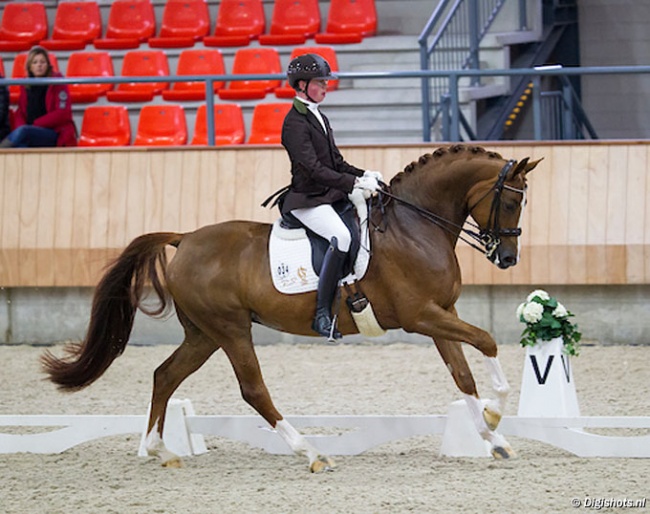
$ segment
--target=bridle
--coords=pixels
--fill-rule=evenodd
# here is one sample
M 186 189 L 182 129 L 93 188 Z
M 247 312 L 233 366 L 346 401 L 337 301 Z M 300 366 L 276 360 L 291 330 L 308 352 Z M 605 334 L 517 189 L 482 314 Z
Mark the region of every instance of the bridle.
M 391 193 L 387 186 L 378 191 L 379 203 L 383 216 L 385 204 L 380 197 L 384 196 L 415 211 L 423 217 L 451 234 L 460 233 L 458 238 L 476 250 L 486 255 L 488 259 L 493 260 L 495 252 L 501 243 L 501 237 L 519 237 L 522 233 L 521 228 L 501 228 L 500 223 L 501 199 L 504 190 L 512 191 L 525 196 L 525 189 L 520 189 L 510 186 L 505 183 L 508 174 L 516 163 L 516 160 L 509 160 L 500 171 L 494 186 L 487 191 L 469 210 L 469 214 L 491 193 L 493 193 L 491 208 L 486 228 L 482 228 L 475 223 L 466 220 L 463 226 L 459 225 L 447 219 L 418 206 Z M 376 226 L 375 230 L 384 231 L 385 227 Z M 464 225 L 468 225 L 473 229 L 467 229 Z

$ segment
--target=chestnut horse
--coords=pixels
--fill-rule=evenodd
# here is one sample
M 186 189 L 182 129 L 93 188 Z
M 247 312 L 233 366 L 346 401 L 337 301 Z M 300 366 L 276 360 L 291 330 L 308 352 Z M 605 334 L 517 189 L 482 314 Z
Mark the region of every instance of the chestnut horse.
M 140 307 L 145 285 L 151 284 L 161 307 L 149 315 L 163 312 L 171 297 L 184 332 L 184 341 L 155 372 L 146 446 L 150 455 L 159 456 L 165 466 L 181 466 L 180 458 L 167 450 L 162 439 L 167 402 L 184 379 L 201 367 L 214 352 L 222 348 L 233 366 L 243 397 L 297 453 L 308 456 L 311 472 L 332 469 L 334 462 L 314 448 L 277 410 L 264 383 L 250 331 L 253 321 L 292 334 L 313 335 L 310 327 L 315 307 L 315 292 L 285 296 L 274 289 L 269 264 L 268 246 L 271 226 L 263 223 L 232 221 L 209 226 L 190 233 L 150 233 L 134 239 L 107 271 L 95 290 L 88 332 L 83 342 L 67 345 L 65 358 L 58 358 L 47 351 L 41 359 L 45 370 L 61 390 L 79 390 L 96 381 L 123 351 L 129 339 L 136 309 Z M 503 270 L 518 263 L 519 255 L 520 216 L 525 205 L 526 175 L 538 162 L 504 160 L 499 154 L 477 147 L 454 145 L 424 155 L 397 174 L 373 203 L 370 211 L 372 255 L 367 273 L 360 283 L 373 306 L 378 323 L 385 329 L 399 328 L 431 337 L 466 400 L 479 434 L 490 443 L 495 458 L 506 458 L 514 454 L 507 441 L 495 430 L 501 418 L 509 387 L 497 358 L 497 342 L 486 332 L 459 319 L 454 306 L 461 290 L 461 275 L 455 251 L 457 240 L 469 234 L 493 263 Z M 496 399 L 482 403 L 460 343 L 473 345 L 486 357 Z M 359 333 L 347 308 L 339 311 L 339 328 L 344 335 Z M 474 233 L 462 227 L 470 215 L 480 231 Z M 166 246 L 178 248 L 168 264 Z

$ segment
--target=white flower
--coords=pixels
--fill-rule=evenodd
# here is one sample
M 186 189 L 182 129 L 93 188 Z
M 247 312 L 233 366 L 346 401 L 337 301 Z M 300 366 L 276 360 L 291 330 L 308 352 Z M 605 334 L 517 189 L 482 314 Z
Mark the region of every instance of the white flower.
M 526 305 L 526 302 L 523 302 L 518 306 L 516 310 L 516 314 L 517 320 L 521 320 L 521 317 L 524 309 Z
M 568 315 L 568 311 L 567 310 L 559 301 L 557 306 L 552 313 L 553 317 L 558 318 L 563 318 L 567 316 Z
M 540 304 L 535 302 L 531 302 L 526 304 L 523 310 L 522 314 L 525 321 L 529 323 L 536 323 L 540 321 L 543 315 L 544 307 Z
M 546 301 L 550 299 L 549 295 L 546 291 L 539 289 L 535 290 L 528 295 L 527 300 L 528 302 L 532 301 L 534 297 L 538 296 L 541 300 Z

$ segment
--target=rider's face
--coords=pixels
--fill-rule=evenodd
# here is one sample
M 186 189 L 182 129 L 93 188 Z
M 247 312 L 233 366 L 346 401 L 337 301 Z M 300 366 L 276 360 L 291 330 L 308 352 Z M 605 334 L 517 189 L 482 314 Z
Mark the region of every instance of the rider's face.
M 319 103 L 323 101 L 326 95 L 328 81 L 325 79 L 314 79 L 309 82 L 307 91 L 310 98 L 317 103 Z

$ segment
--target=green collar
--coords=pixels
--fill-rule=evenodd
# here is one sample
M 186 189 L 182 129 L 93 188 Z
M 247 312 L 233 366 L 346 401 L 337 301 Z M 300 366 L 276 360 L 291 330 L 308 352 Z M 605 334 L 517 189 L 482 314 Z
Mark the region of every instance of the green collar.
M 294 108 L 301 114 L 306 116 L 308 109 L 307 105 L 303 102 L 296 98 L 294 98 L 293 103 Z

